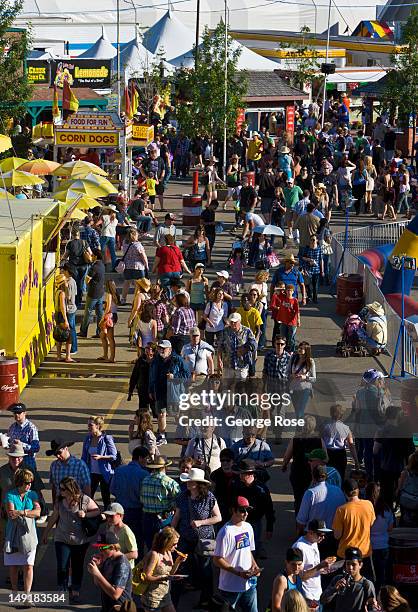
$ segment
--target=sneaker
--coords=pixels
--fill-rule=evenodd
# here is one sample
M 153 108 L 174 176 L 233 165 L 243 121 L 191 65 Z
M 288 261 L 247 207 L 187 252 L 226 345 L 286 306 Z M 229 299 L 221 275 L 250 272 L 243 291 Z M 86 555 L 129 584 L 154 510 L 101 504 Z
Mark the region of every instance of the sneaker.
M 78 351 L 74 351 L 69 354 L 71 355 L 75 355 L 79 352 Z
M 78 334 L 77 332 L 77 337 L 83 338 L 87 338 L 87 335 L 80 332 Z
M 165 434 L 158 433 L 156 437 L 156 445 L 159 446 L 167 444 L 167 440 L 166 439 Z

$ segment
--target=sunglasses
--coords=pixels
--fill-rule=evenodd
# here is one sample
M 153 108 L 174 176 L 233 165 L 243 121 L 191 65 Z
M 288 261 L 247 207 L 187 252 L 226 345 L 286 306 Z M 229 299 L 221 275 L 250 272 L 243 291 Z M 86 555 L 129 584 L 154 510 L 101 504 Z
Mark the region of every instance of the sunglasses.
M 249 511 L 248 508 L 244 507 L 239 507 L 238 510 L 241 514 L 242 513 L 248 514 Z
M 31 485 L 33 481 L 31 480 L 29 481 L 24 481 L 24 484 L 27 485 Z
M 276 342 L 276 344 L 275 342 L 276 346 L 285 346 L 286 343 L 284 342 Z

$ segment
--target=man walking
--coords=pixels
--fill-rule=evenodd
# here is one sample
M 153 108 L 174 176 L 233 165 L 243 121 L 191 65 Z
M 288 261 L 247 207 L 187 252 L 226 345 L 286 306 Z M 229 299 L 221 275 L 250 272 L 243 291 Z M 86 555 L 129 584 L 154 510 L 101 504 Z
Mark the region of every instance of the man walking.
M 229 326 L 225 328 L 223 336 L 219 340 L 218 348 L 220 369 L 224 374 L 224 378 L 231 379 L 246 380 L 249 375 L 250 366 L 255 360 L 257 345 L 254 335 L 250 329 L 242 325 L 241 320 L 241 315 L 235 312 L 229 316 L 228 321 Z
M 22 447 L 26 454 L 25 467 L 29 468 L 32 471 L 36 471 L 36 454 L 40 449 L 39 436 L 37 427 L 28 419 L 26 417 L 27 410 L 25 404 L 19 402 L 11 405 L 8 410 L 14 414 L 14 423 L 8 428 L 9 445 L 15 444 L 20 441 L 22 443 Z

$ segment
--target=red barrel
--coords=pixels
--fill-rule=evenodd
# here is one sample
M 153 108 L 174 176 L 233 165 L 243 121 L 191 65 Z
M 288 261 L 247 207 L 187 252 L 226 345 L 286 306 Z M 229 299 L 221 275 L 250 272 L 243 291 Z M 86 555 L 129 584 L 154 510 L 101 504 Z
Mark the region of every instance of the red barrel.
M 0 410 L 6 410 L 12 404 L 18 402 L 20 394 L 19 392 L 18 375 L 18 359 L 12 359 L 0 358 Z
M 197 227 L 200 223 L 200 217 L 202 210 L 202 199 L 200 195 L 193 195 L 183 194 L 183 225 Z
M 341 315 L 346 316 L 350 313 L 355 314 L 359 312 L 363 305 L 363 277 L 358 274 L 339 274 L 337 281 L 337 300 L 336 313 Z
M 255 187 L 255 173 L 254 171 L 250 171 L 245 173 L 244 174 L 243 172 L 242 177 L 246 177 L 248 180 L 249 185 Z
M 389 539 L 390 555 L 392 562 L 393 582 L 403 590 L 408 586 L 408 592 L 411 588 L 416 598 L 418 585 L 418 528 L 394 528 L 390 534 Z

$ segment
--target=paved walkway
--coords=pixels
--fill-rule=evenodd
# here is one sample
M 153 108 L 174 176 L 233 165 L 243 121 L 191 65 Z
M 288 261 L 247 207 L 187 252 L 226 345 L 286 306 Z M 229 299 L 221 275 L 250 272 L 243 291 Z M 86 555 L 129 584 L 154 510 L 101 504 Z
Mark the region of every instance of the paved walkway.
M 130 403 L 126 400 L 128 380 L 135 353 L 129 346 L 127 339 L 127 321 L 130 305 L 119 309 L 119 321 L 116 328 L 117 350 L 117 364 L 104 364 L 95 360 L 101 353 L 98 339 L 81 340 L 76 364 L 56 363 L 54 351 L 48 357 L 22 396 L 30 411 L 28 416 L 40 427 L 41 451 L 37 460 L 41 475 L 47 483 L 50 460 L 44 455 L 51 439 L 63 435 L 76 442 L 71 451 L 80 457 L 82 441 L 87 432 L 88 415 L 105 415 L 108 430 L 115 438 L 124 458 L 128 460 L 128 425 L 137 406 L 135 400 Z M 372 358 L 338 358 L 335 354 L 335 346 L 340 336 L 340 328 L 343 319 L 335 315 L 335 298 L 323 291 L 318 305 L 310 305 L 302 309 L 302 328 L 297 337 L 311 342 L 317 366 L 318 382 L 314 400 L 308 411 L 324 416 L 328 414 L 329 406 L 335 398 L 349 405 L 363 371 L 369 367 L 389 367 L 391 360 L 385 357 L 378 361 Z M 282 567 L 285 549 L 295 540 L 292 497 L 287 475 L 281 472 L 279 465 L 286 446 L 274 445 L 273 449 L 278 465 L 272 468 L 272 477 L 269 483 L 275 504 L 276 522 L 273 540 L 267 543 L 268 558 L 263 564 L 265 568 L 259 583 L 260 611 L 269 603 L 272 579 Z M 34 591 L 55 589 L 55 557 L 52 544 L 39 547 L 35 570 Z M 64 610 L 98 610 L 98 593 L 86 573 L 82 590 L 82 600 L 90 603 L 76 607 L 66 606 Z M 217 238 L 214 260 L 215 271 L 225 268 L 232 241 L 228 231 Z M 189 184 L 171 183 L 165 207 L 181 214 L 181 194 L 190 190 Z M 179 605 L 181 610 L 191 610 L 197 596 L 192 593 Z M 232 225 L 234 216 L 232 211 L 219 211 L 219 220 Z M 179 447 L 170 443 L 163 450 L 175 460 L 179 455 Z M 8 415 L 0 414 L 0 431 L 5 431 L 10 423 Z M 0 584 L 4 584 L 5 568 L 0 566 Z M 254 278 L 254 269 L 246 273 L 247 282 Z M 342 223 L 337 218 L 334 224 L 337 232 Z M 209 279 L 214 280 L 215 273 L 213 269 L 208 272 Z M 0 589 L 0 599 L 8 592 L 4 589 Z M 267 338 L 272 338 L 270 321 Z M 1 611 L 11 608 L 0 604 Z M 147 248 L 148 253 L 154 253 L 154 248 Z M 263 364 L 260 357 L 257 370 Z M 169 431 L 173 431 L 173 424 L 169 423 Z

